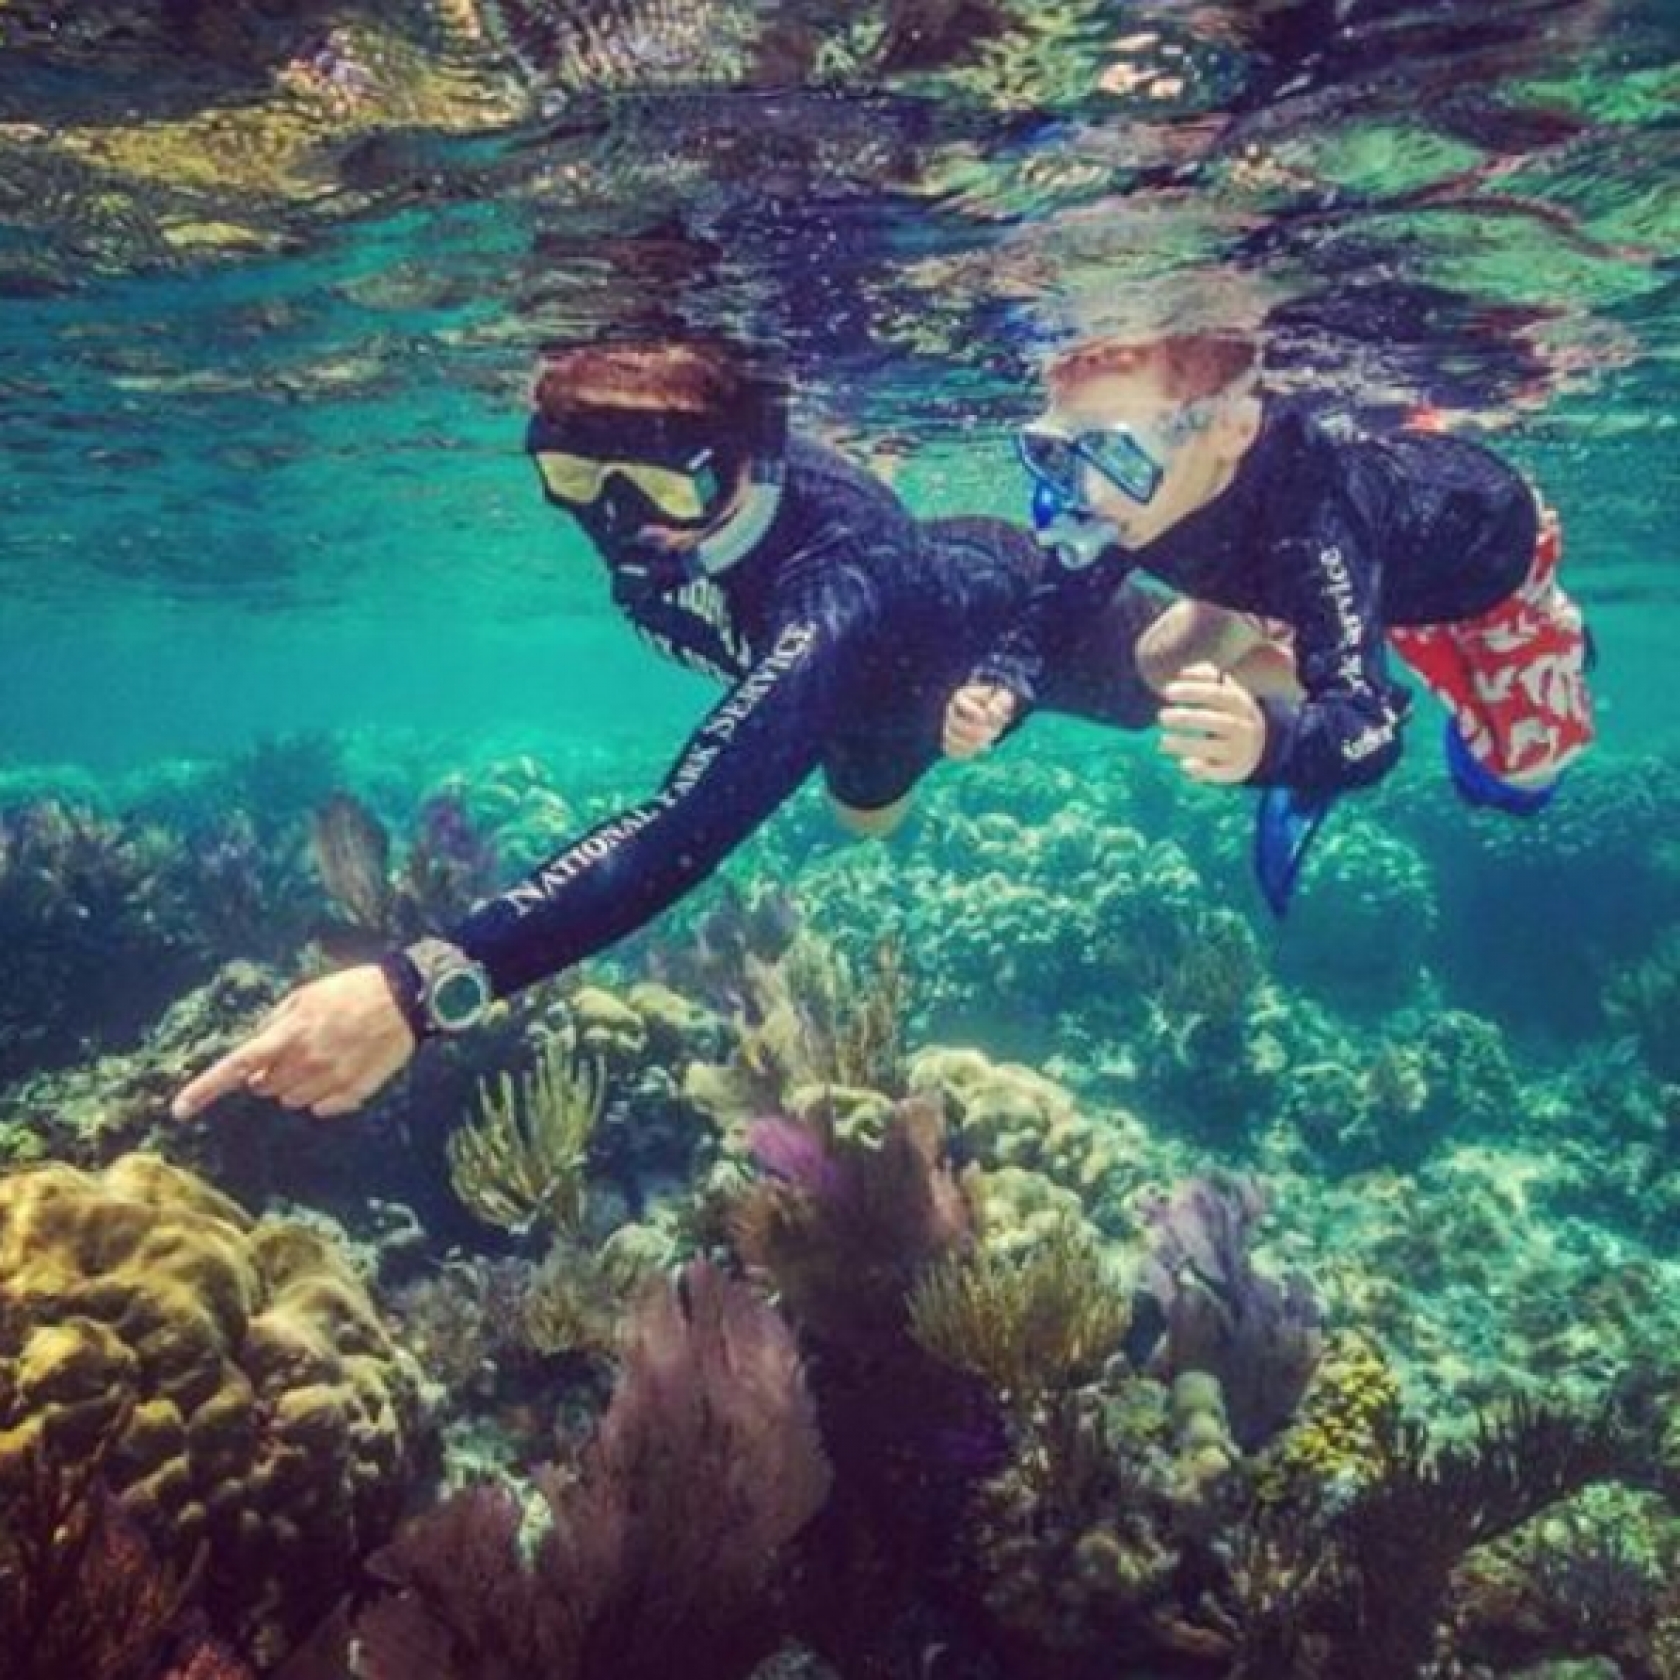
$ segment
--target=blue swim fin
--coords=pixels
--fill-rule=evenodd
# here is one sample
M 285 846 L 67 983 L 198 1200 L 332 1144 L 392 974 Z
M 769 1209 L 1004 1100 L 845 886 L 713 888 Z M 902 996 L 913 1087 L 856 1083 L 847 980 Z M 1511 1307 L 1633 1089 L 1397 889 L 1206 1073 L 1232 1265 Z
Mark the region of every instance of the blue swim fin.
M 1470 751 L 1455 720 L 1449 716 L 1445 725 L 1443 744 L 1447 767 L 1455 789 L 1463 801 L 1471 807 L 1496 809 L 1514 816 L 1525 817 L 1535 815 L 1551 802 L 1557 791 L 1558 782 L 1531 788 L 1505 781 L 1481 764 Z
M 1275 916 L 1281 919 L 1287 912 L 1297 880 L 1307 854 L 1337 796 L 1333 793 L 1309 793 L 1286 787 L 1265 788 L 1257 803 L 1253 855 L 1254 871 L 1263 896 Z

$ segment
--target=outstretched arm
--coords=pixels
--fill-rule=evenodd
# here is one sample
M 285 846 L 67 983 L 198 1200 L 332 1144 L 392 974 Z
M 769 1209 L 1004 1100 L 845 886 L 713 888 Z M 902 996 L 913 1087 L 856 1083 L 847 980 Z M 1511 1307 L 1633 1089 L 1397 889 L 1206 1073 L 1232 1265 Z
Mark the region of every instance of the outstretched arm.
M 645 923 L 703 879 L 798 787 L 817 762 L 835 701 L 843 643 L 853 627 L 842 613 L 825 612 L 788 618 L 774 644 L 696 730 L 657 794 L 584 835 L 451 930 L 451 938 L 488 969 L 497 993 L 505 995 L 587 957 Z M 330 1117 L 358 1108 L 411 1058 L 416 1042 L 381 967 L 370 963 L 327 976 L 290 993 L 259 1031 L 184 1087 L 172 1104 L 176 1118 L 188 1118 L 228 1093 L 243 1088 L 291 1107 Z
M 814 615 L 787 622 L 774 643 L 695 731 L 655 796 L 620 813 L 576 840 L 450 931 L 450 939 L 487 968 L 497 995 L 505 995 L 581 961 L 640 927 L 704 879 L 794 791 L 817 764 L 831 709 L 837 641 L 835 629 Z

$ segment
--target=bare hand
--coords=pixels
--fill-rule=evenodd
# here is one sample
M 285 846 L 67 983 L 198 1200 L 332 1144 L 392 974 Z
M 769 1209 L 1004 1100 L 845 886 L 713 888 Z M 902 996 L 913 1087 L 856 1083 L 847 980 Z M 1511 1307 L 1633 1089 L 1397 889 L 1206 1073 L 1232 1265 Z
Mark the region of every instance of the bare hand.
M 185 1086 L 173 1100 L 172 1115 L 187 1120 L 227 1094 L 242 1089 L 276 1101 L 289 1109 L 306 1109 L 323 1118 L 355 1111 L 405 1064 L 417 1048 L 414 1037 L 397 1005 L 382 969 L 372 964 L 350 968 L 306 984 L 286 996 L 252 1037 Z
M 1266 738 L 1266 715 L 1250 693 L 1211 664 L 1198 664 L 1188 668 L 1164 688 L 1165 705 L 1160 714 L 1162 751 L 1178 759 L 1183 772 L 1194 781 L 1223 784 L 1244 783 L 1262 760 Z
M 969 683 L 958 689 L 949 702 L 944 722 L 943 751 L 952 759 L 965 760 L 983 753 L 995 744 L 1014 717 L 1017 706 L 1016 696 L 1007 688 L 997 684 Z

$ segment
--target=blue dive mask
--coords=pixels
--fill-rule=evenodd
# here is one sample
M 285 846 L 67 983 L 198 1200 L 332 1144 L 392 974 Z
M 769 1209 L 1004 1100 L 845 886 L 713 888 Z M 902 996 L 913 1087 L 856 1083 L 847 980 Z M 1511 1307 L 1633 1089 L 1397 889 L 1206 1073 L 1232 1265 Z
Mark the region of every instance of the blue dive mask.
M 1153 499 L 1164 475 L 1164 468 L 1127 426 L 1088 431 L 1071 436 L 1037 422 L 1020 430 L 1017 441 L 1019 456 L 1037 484 L 1050 492 L 1065 508 L 1076 509 L 1084 507 L 1083 476 L 1087 468 L 1093 468 L 1131 499 L 1143 506 Z
M 1084 472 L 1092 468 L 1135 503 L 1146 506 L 1159 491 L 1171 452 L 1192 432 L 1206 425 L 1211 405 L 1206 401 L 1189 404 L 1158 427 L 1141 428 L 1119 421 L 1071 432 L 1047 420 L 1032 421 L 1016 434 L 1020 458 L 1036 483 L 1046 487 L 1069 509 L 1085 510 Z

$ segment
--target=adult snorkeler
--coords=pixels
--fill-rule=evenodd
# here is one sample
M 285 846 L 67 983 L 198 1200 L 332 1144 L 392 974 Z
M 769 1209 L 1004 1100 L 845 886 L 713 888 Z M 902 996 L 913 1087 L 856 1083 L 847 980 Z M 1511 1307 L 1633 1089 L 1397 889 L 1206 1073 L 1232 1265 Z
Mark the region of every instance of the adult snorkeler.
M 356 1110 L 411 1058 L 420 1040 L 475 1027 L 493 1001 L 586 959 L 644 925 L 698 884 L 819 769 L 838 818 L 856 836 L 886 836 L 903 818 L 915 783 L 939 757 L 946 697 L 1024 609 L 1045 561 L 1029 532 L 994 519 L 915 520 L 889 489 L 825 447 L 786 435 L 785 392 L 755 372 L 748 354 L 726 343 L 664 340 L 561 348 L 539 366 L 526 445 L 548 501 L 582 528 L 604 564 L 614 603 L 659 651 L 730 684 L 652 796 L 578 837 L 513 886 L 437 936 L 296 988 L 252 1036 L 181 1090 L 173 1109 L 183 1119 L 238 1088 L 326 1117 Z M 1154 721 L 1154 698 L 1138 677 L 1131 651 L 1160 610 L 1152 598 L 1126 585 L 1089 615 L 1083 634 L 1089 658 L 1065 657 L 1043 704 L 1139 729 Z

